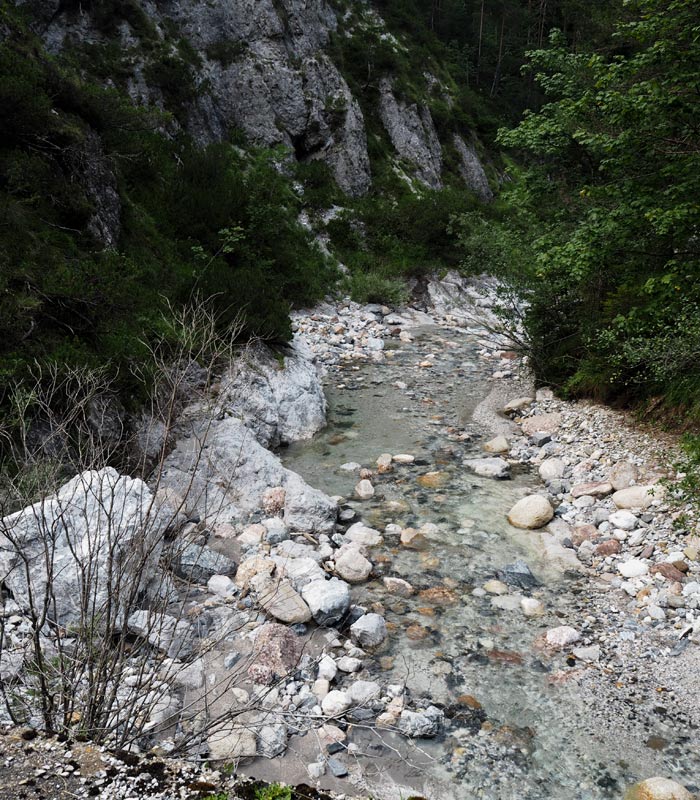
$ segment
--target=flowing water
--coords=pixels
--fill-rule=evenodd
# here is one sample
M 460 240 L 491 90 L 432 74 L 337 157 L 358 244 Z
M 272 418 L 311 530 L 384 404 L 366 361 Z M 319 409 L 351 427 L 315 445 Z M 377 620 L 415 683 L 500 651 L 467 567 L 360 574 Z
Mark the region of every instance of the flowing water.
M 567 622 L 585 630 L 585 579 L 546 567 L 532 543 L 533 535 L 509 527 L 504 515 L 517 498 L 538 485 L 536 477 L 522 472 L 503 482 L 473 476 L 462 465 L 462 458 L 480 455 L 483 442 L 493 434 L 472 422 L 472 411 L 490 391 L 489 368 L 478 356 L 478 343 L 470 334 L 429 327 L 417 331 L 414 343 L 397 345 L 385 362 L 348 366 L 332 375 L 328 382 L 329 424 L 311 441 L 294 444 L 283 453 L 285 464 L 326 493 L 351 497 L 359 474 L 339 468 L 348 461 L 372 467 L 380 453 L 411 453 L 416 462 L 374 479 L 376 494 L 370 501 L 348 501 L 365 523 L 381 530 L 389 523 L 419 528 L 430 522 L 425 550 L 406 549 L 392 536 L 370 554 L 377 570 L 409 580 L 418 591 L 408 599 L 390 596 L 379 579 L 355 588 L 355 602 L 384 613 L 391 633 L 372 677 L 384 683 L 405 683 L 418 704 L 429 697 L 447 707 L 452 718 L 446 737 L 407 748 L 395 738 L 360 728 L 353 739 L 364 753 L 363 768 L 377 796 L 391 796 L 387 775 L 429 798 L 531 798 L 535 800 L 593 800 L 622 797 L 625 786 L 649 774 L 649 761 L 662 772 L 678 768 L 679 752 L 651 752 L 639 742 L 621 742 L 619 729 L 606 731 L 601 713 L 588 694 L 584 700 L 575 680 L 566 680 L 566 654 L 554 658 L 538 649 L 537 640 L 546 629 Z M 471 594 L 500 569 L 520 558 L 527 562 L 541 585 L 511 592 L 541 598 L 547 610 L 542 618 L 526 619 L 516 598 L 514 609 L 493 607 L 491 597 Z

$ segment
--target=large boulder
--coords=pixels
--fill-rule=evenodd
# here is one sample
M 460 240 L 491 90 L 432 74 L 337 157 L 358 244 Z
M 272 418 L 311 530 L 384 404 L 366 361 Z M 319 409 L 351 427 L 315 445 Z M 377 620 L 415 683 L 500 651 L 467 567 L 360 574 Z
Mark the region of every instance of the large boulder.
M 284 354 L 277 355 L 263 345 L 249 348 L 234 366 L 225 380 L 225 395 L 228 408 L 253 431 L 258 441 L 265 447 L 275 446 L 301 439 L 309 438 L 325 425 L 327 405 L 320 378 L 311 353 L 301 340 L 296 340 Z
M 630 486 L 627 488 L 621 489 L 615 492 L 612 496 L 613 502 L 618 509 L 630 509 L 634 508 L 645 509 L 652 505 L 655 498 L 663 497 L 665 493 L 662 486 Z
M 0 579 L 22 607 L 29 607 L 31 598 L 40 613 L 45 597 L 49 597 L 47 604 L 48 619 L 62 625 L 77 624 L 107 617 L 128 597 L 144 596 L 163 582 L 159 566 L 165 532 L 178 523 L 178 515 L 167 502 L 155 497 L 143 481 L 120 475 L 112 467 L 96 471 L 86 471 L 74 477 L 55 494 L 3 519 L 0 525 Z
M 508 515 L 508 521 L 515 527 L 525 529 L 535 529 L 540 528 L 547 524 L 554 516 L 554 512 L 550 503 L 545 497 L 535 494 L 521 499 L 512 507 Z
M 262 446 L 248 427 L 239 419 L 229 417 L 213 422 L 193 412 L 197 420 L 184 431 L 175 448 L 165 461 L 161 477 L 161 484 L 187 498 L 187 505 L 196 510 L 209 527 L 219 523 L 246 519 L 250 513 L 262 507 L 270 487 L 282 487 L 284 491 L 283 520 L 288 529 L 308 532 L 327 533 L 333 530 L 337 514 L 337 504 L 322 492 L 312 488 L 295 473 L 284 468 L 278 457 Z

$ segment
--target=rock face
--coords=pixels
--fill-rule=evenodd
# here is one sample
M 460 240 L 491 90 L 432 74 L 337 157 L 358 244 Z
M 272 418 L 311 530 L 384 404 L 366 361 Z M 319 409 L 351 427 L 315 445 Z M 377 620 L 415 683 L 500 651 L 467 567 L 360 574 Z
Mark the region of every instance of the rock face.
M 441 188 L 442 150 L 432 118 L 427 107 L 414 104 L 408 105 L 395 96 L 391 80 L 385 77 L 380 82 L 380 94 L 379 113 L 391 141 L 399 156 L 413 165 L 417 179 L 430 188 Z
M 238 362 L 225 380 L 225 392 L 228 398 L 227 407 L 253 431 L 259 443 L 266 447 L 274 447 L 294 441 L 309 438 L 325 425 L 327 405 L 319 375 L 309 350 L 297 339 L 288 352 L 278 358 L 265 346 L 252 347 Z
M 543 527 L 553 518 L 554 512 L 548 500 L 540 495 L 531 495 L 520 500 L 512 507 L 508 515 L 508 521 L 515 527 L 526 529 L 535 529 Z
M 485 171 L 473 144 L 467 145 L 461 136 L 456 133 L 453 137 L 453 145 L 459 158 L 458 169 L 468 187 L 484 202 L 490 202 L 493 198 L 493 193 L 490 187 Z
M 43 597 L 47 582 L 51 578 L 55 603 L 49 610 L 49 618 L 62 625 L 103 617 L 106 604 L 130 592 L 145 593 L 160 573 L 158 567 L 164 533 L 176 520 L 173 510 L 158 501 L 143 481 L 119 475 L 113 468 L 97 471 L 88 471 L 75 476 L 54 495 L 4 519 L 0 524 L 0 578 L 20 605 L 28 605 L 30 588 L 35 598 Z M 89 587 L 83 586 L 88 567 L 92 576 Z
M 332 530 L 337 514 L 337 505 L 323 493 L 310 487 L 296 474 L 284 468 L 278 458 L 257 442 L 254 435 L 240 420 L 231 417 L 209 424 L 205 421 L 195 423 L 188 436 L 183 436 L 165 462 L 160 484 L 188 498 L 188 507 L 194 508 L 209 525 L 243 518 L 259 507 L 266 492 L 271 487 L 283 487 L 285 491 L 283 519 L 289 529 L 307 532 L 328 532 Z
M 322 159 L 328 164 L 340 187 L 350 195 L 362 195 L 370 186 L 370 171 L 363 114 L 344 79 L 324 50 L 337 26 L 336 15 L 325 0 L 258 0 L 234 0 L 206 3 L 187 0 L 181 3 L 148 3 L 147 14 L 159 36 L 175 27 L 202 62 L 197 71 L 198 90 L 187 115 L 186 125 L 192 135 L 202 144 L 225 139 L 233 128 L 241 129 L 254 143 L 268 146 L 286 144 L 300 160 Z M 90 15 L 80 12 L 77 7 L 60 5 L 40 31 L 47 45 L 55 53 L 77 39 L 101 43 L 103 36 L 96 25 L 92 26 Z M 136 61 L 128 89 L 134 101 L 162 103 L 161 91 L 144 80 L 144 62 Z M 119 44 L 139 57 L 138 40 L 126 21 L 119 28 Z

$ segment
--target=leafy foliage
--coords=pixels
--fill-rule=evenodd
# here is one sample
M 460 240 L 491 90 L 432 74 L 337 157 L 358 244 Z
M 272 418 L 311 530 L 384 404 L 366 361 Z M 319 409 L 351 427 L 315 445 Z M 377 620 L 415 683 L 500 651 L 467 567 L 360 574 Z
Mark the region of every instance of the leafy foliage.
M 517 208 L 533 220 L 535 264 L 528 324 L 539 379 L 561 386 L 576 394 L 594 394 L 607 399 L 640 399 L 658 396 L 700 418 L 700 368 L 698 364 L 700 251 L 696 242 L 700 216 L 700 145 L 697 122 L 697 98 L 700 87 L 700 22 L 692 0 L 635 0 L 625 5 L 635 18 L 619 25 L 614 40 L 618 54 L 571 53 L 560 34 L 553 37 L 552 48 L 531 53 L 532 66 L 548 100 L 540 112 L 527 114 L 517 129 L 501 132 L 501 143 L 532 155 L 535 163 L 518 191 Z
M 138 108 L 116 90 L 105 90 L 87 81 L 65 63 L 49 57 L 22 22 L 19 12 L 5 11 L 5 21 L 14 33 L 0 44 L 0 98 L 4 111 L 0 123 L 0 371 L 5 386 L 20 378 L 35 360 L 95 366 L 110 362 L 122 375 L 123 388 L 129 388 L 130 367 L 148 355 L 147 341 L 158 334 L 167 303 L 186 304 L 194 293 L 214 297 L 222 325 L 244 311 L 247 334 L 281 341 L 291 336 L 288 313 L 292 303 L 310 303 L 328 289 L 334 273 L 296 219 L 300 203 L 278 165 L 287 156 L 279 151 L 241 150 L 225 144 L 198 150 L 187 137 L 171 138 L 161 133 L 168 120 L 162 114 Z M 105 228 L 110 229 L 116 241 L 105 241 Z

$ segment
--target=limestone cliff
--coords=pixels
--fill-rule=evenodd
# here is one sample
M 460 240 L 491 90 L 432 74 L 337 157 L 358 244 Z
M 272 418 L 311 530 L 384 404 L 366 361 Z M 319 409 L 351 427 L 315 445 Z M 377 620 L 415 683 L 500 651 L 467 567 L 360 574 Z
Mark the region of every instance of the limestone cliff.
M 365 116 L 368 100 L 357 95 L 333 59 L 333 38 L 372 35 L 399 52 L 409 49 L 384 28 L 384 23 L 368 3 L 359 2 L 343 13 L 324 0 L 70 0 L 16 0 L 30 12 L 33 27 L 52 53 L 75 52 L 83 70 L 127 91 L 135 102 L 154 105 L 174 113 L 177 123 L 202 144 L 228 139 L 235 130 L 243 133 L 248 141 L 265 146 L 286 145 L 299 161 L 322 160 L 327 164 L 340 188 L 349 196 L 362 196 L 370 187 L 372 178 Z M 444 166 L 443 149 L 456 150 L 462 178 L 484 201 L 490 199 L 491 189 L 475 149 L 463 143 L 474 135 L 466 129 L 439 139 L 428 105 L 419 98 L 402 96 L 395 87 L 392 73 L 379 76 L 378 116 L 392 157 L 403 173 L 429 188 L 441 188 Z

